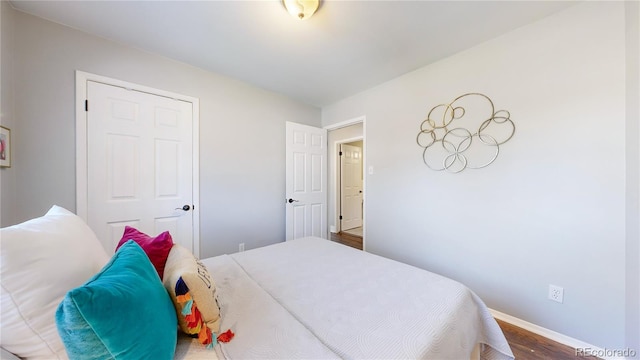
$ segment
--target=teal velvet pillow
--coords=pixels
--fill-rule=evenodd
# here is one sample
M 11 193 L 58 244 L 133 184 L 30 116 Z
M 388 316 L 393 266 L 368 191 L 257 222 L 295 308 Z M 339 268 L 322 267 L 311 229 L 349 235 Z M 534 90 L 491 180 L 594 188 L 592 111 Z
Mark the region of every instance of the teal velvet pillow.
M 58 307 L 55 318 L 58 331 L 70 359 L 173 359 L 177 341 L 177 320 L 173 304 L 148 257 L 138 244 L 131 240 L 122 246 L 102 270 L 82 286 L 69 291 Z

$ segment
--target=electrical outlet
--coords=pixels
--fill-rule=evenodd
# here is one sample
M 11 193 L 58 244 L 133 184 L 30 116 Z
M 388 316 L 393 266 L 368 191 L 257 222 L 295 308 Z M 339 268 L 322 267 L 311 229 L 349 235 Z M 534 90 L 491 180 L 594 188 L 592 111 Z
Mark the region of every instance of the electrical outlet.
M 244 243 L 240 243 L 239 246 L 239 252 L 241 252 L 245 251 L 245 245 Z
M 563 303 L 563 288 L 559 286 L 550 284 L 549 286 L 548 295 L 548 299 L 561 303 Z

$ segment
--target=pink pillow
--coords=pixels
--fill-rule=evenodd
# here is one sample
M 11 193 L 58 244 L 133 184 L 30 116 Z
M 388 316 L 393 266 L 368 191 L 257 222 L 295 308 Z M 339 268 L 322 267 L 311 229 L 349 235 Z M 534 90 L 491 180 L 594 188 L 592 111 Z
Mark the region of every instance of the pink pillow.
M 129 240 L 134 240 L 144 251 L 155 268 L 161 280 L 163 279 L 165 264 L 170 251 L 173 245 L 172 237 L 168 231 L 163 232 L 155 237 L 151 237 L 144 233 L 130 226 L 125 226 L 124 233 L 116 248 L 116 250 Z

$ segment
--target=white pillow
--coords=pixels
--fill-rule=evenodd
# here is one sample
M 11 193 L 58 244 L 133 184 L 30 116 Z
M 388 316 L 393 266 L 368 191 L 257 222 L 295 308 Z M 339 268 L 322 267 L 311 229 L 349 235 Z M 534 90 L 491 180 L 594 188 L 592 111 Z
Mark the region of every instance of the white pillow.
M 53 206 L 44 216 L 0 230 L 1 327 L 0 332 L 0 346 L 22 358 L 37 359 L 67 358 L 66 352 L 57 331 L 55 323 L 55 311 L 68 291 L 83 284 L 108 262 L 109 257 L 92 231 L 81 218 L 61 207 Z

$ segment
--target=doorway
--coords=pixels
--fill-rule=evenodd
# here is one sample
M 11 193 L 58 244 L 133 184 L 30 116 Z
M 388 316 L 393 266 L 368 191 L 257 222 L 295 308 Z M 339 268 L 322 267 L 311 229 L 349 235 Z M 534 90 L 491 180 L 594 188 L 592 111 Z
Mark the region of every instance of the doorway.
M 366 118 L 363 116 L 325 127 L 328 131 L 327 135 L 328 143 L 328 175 L 329 179 L 328 212 L 328 221 L 330 236 L 332 240 L 345 243 L 340 238 L 346 238 L 349 243 L 345 244 L 361 249 L 365 249 L 366 231 L 366 172 L 363 170 L 367 168 L 366 145 Z M 343 144 L 360 147 L 361 151 L 359 155 L 360 164 L 358 173 L 362 186 L 354 191 L 358 194 L 351 202 L 360 223 L 352 228 L 353 222 L 347 223 L 346 228 L 344 224 L 345 216 L 341 209 L 343 202 L 340 196 L 346 194 L 342 189 L 340 152 Z M 358 235 L 351 235 L 343 231 L 346 231 L 352 231 Z M 355 240 L 360 244 L 351 244 Z M 359 204 L 358 208 L 352 204 Z M 342 214 L 343 219 L 339 219 Z
M 362 139 L 358 141 L 340 144 L 340 149 L 338 153 L 339 169 L 339 184 L 338 189 L 340 193 L 340 232 L 362 237 L 363 191 L 363 158 L 362 153 L 363 143 Z

